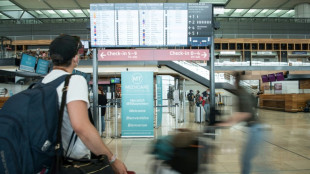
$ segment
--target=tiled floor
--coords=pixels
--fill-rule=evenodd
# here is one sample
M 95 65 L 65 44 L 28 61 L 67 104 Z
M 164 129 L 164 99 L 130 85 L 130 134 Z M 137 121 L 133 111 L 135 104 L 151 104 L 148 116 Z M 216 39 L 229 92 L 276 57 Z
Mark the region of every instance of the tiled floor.
M 299 113 L 288 113 L 284 112 L 258 109 L 258 112 L 262 121 L 271 128 L 264 142 L 261 146 L 261 150 L 257 157 L 253 161 L 253 167 L 252 174 L 310 174 L 310 114 L 301 112 Z M 113 139 L 109 137 L 114 134 L 114 121 L 107 121 L 106 138 L 103 139 L 117 156 L 124 161 L 128 169 L 134 171 L 138 174 L 149 174 L 154 173 L 153 165 L 155 161 L 153 157 L 149 152 L 154 139 L 159 136 L 168 134 L 174 131 L 175 125 L 175 120 L 170 114 L 166 113 L 163 116 L 163 125 L 159 128 L 155 130 L 155 138 L 137 138 L 133 139 L 127 138 L 121 138 Z M 243 143 L 246 139 L 247 132 L 247 128 L 241 125 L 236 125 L 228 129 L 217 130 L 216 140 L 208 142 L 215 145 L 216 149 L 214 150 L 211 158 L 213 162 L 206 165 L 209 172 L 199 172 L 201 173 L 224 174 L 236 174 L 240 173 L 240 166 L 239 161 L 242 150 Z M 186 113 L 185 122 L 178 124 L 178 127 L 187 128 L 197 131 L 202 131 L 205 125 L 194 122 L 194 113 Z M 232 112 L 232 107 L 223 107 L 227 116 Z M 120 118 L 119 123 L 120 126 Z

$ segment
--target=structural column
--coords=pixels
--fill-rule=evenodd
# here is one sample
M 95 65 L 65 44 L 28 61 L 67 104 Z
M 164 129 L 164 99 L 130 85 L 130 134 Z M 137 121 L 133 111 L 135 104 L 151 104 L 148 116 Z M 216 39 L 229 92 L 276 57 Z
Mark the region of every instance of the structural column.
M 298 18 L 310 18 L 310 4 L 308 3 L 303 3 L 301 4 L 300 4 L 294 7 L 295 11 L 295 17 Z

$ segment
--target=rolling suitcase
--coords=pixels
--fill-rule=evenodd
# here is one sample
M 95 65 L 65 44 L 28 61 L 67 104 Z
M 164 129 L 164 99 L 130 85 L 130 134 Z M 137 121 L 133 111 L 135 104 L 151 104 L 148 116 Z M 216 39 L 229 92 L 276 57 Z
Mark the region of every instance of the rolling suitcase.
M 195 110 L 195 122 L 198 123 L 204 122 L 205 118 L 204 120 L 205 115 L 204 108 L 203 110 L 202 106 L 197 107 L 196 105 Z

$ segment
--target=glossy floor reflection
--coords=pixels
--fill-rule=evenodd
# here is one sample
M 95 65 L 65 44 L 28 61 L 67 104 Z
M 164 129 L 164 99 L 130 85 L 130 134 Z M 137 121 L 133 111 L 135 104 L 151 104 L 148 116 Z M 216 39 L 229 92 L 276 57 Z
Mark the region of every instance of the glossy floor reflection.
M 262 145 L 262 149 L 253 162 L 252 174 L 310 174 L 310 114 L 301 112 L 297 113 L 288 113 L 284 112 L 258 109 L 258 112 L 262 121 L 267 125 L 269 129 Z M 114 123 L 115 117 L 112 117 L 110 121 L 107 120 L 105 136 L 103 139 L 111 149 L 118 157 L 124 161 L 129 170 L 135 171 L 138 174 L 152 174 L 156 170 L 153 168 L 154 160 L 153 156 L 149 153 L 151 145 L 156 138 L 163 135 L 167 135 L 175 130 L 175 118 L 168 113 L 163 113 L 163 119 L 162 126 L 154 130 L 155 134 L 154 138 L 110 138 L 115 135 Z M 212 152 L 211 158 L 212 162 L 203 167 L 209 169 L 207 173 L 218 174 L 236 174 L 240 173 L 240 155 L 242 151 L 242 147 L 247 135 L 247 127 L 240 125 L 236 125 L 228 129 L 216 130 L 217 135 L 215 140 L 210 142 L 217 148 Z M 202 131 L 205 124 L 199 124 L 194 122 L 194 114 L 186 112 L 185 122 L 177 125 L 180 128 L 186 128 L 197 131 Z M 222 107 L 223 113 L 228 116 L 234 111 L 231 107 Z M 122 123 L 118 114 L 118 134 L 121 132 L 120 123 Z M 206 173 L 205 171 L 199 173 Z

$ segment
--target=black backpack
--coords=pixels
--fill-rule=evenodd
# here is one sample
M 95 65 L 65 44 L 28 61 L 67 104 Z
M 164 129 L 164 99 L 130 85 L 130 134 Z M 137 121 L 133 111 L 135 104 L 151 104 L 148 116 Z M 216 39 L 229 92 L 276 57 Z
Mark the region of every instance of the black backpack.
M 193 93 L 189 93 L 187 96 L 187 98 L 189 101 L 193 101 L 194 100 Z
M 9 98 L 0 111 L 0 173 L 11 174 L 27 174 L 38 173 L 44 168 L 50 167 L 56 155 L 55 148 L 56 148 L 57 134 L 59 122 L 59 108 L 58 95 L 56 89 L 63 81 L 69 81 L 71 75 L 64 75 L 47 84 L 39 83 L 33 86 L 31 85 L 28 89 L 17 94 Z

